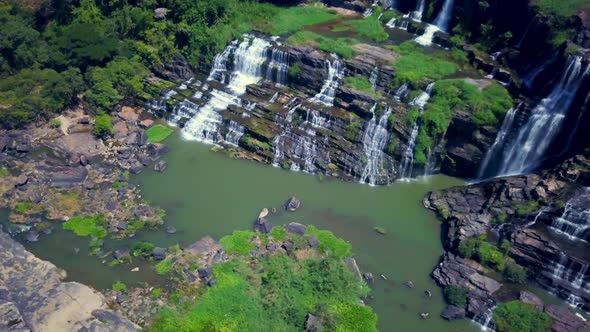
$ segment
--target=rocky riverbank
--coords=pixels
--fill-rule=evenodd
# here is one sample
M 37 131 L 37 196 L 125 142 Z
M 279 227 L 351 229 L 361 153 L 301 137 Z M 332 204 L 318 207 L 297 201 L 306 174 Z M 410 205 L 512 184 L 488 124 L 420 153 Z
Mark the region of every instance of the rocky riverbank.
M 485 235 L 488 242 L 502 247 L 507 251 L 507 255 L 526 268 L 528 277 L 550 291 L 577 307 L 587 311 L 590 307 L 590 295 L 588 291 L 588 266 L 590 262 L 586 254 L 589 248 L 587 242 L 572 236 L 559 227 L 560 220 L 568 219 L 568 213 L 585 193 L 590 183 L 590 156 L 586 153 L 575 157 L 550 170 L 524 175 L 494 179 L 465 187 L 430 193 L 424 200 L 424 206 L 435 211 L 442 221 L 442 240 L 447 251 L 432 275 L 441 287 L 455 285 L 467 286 L 469 290 L 465 310 L 470 317 L 483 317 L 487 311 L 498 303 L 518 298 L 517 286 L 497 272 L 498 267 L 482 264 L 483 257 L 472 259 L 459 257 L 465 254 L 465 243 Z M 574 207 L 583 212 L 590 207 L 583 200 Z M 558 331 L 565 330 L 558 327 L 553 328 Z M 574 223 L 579 221 L 569 220 Z
M 97 139 L 93 133 L 93 120 L 80 110 L 68 111 L 58 118 L 60 126 L 44 125 L 21 130 L 3 131 L 0 136 L 0 167 L 3 171 L 0 181 L 0 207 L 11 209 L 9 220 L 28 232 L 27 239 L 35 242 L 40 233 L 50 233 L 52 228 L 61 227 L 61 223 L 75 216 L 87 216 L 102 215 L 108 223 L 107 230 L 119 236 L 131 236 L 136 230 L 127 226 L 134 221 L 140 221 L 143 227 L 155 227 L 162 224 L 163 211 L 150 206 L 142 200 L 139 188 L 128 182 L 130 174 L 137 174 L 160 158 L 167 150 L 166 146 L 160 143 L 149 144 L 145 129 L 153 124 L 153 120 L 135 108 L 123 107 L 113 121 L 113 136 L 106 139 Z

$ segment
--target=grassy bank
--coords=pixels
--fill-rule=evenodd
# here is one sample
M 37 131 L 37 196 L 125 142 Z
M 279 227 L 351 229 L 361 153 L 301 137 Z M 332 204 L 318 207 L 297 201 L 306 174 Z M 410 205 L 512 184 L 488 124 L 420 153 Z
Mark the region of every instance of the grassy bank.
M 359 42 L 355 39 L 345 38 L 332 39 L 310 31 L 301 31 L 294 34 L 286 40 L 288 44 L 320 49 L 325 52 L 334 53 L 344 58 L 351 58 L 355 55 L 352 47 Z

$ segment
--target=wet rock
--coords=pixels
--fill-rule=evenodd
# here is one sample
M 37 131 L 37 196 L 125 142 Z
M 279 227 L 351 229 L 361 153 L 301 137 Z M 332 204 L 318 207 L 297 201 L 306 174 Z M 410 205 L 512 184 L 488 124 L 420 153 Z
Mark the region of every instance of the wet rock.
M 147 144 L 148 139 L 147 135 L 144 130 L 140 130 L 137 134 L 138 134 L 137 139 L 137 144 L 140 148 L 141 147 Z
M 119 221 L 119 222 L 116 227 L 117 229 L 122 231 L 127 229 L 128 225 L 127 222 L 123 221 Z
M 267 219 L 263 218 L 258 218 L 255 223 L 253 228 L 255 232 L 259 232 L 264 234 L 268 234 L 272 230 L 273 226 Z
M 135 175 L 140 174 L 144 167 L 143 164 L 139 162 L 134 162 L 129 168 L 130 173 Z
M 289 251 L 293 248 L 294 244 L 292 241 L 288 240 L 286 241 L 284 241 L 281 246 L 284 250 Z
M 293 234 L 297 235 L 302 236 L 304 235 L 307 229 L 307 226 L 304 225 L 299 223 L 291 222 L 286 227 L 286 231 Z
M 139 267 L 135 267 L 130 270 L 132 272 L 139 272 Z
M 31 231 L 27 232 L 26 239 L 29 242 L 38 242 L 39 240 L 39 234 L 38 232 L 34 230 L 29 230 Z
M 128 320 L 120 314 L 110 310 L 98 309 L 91 312 L 95 319 L 90 322 L 86 327 L 86 332 L 118 331 L 139 331 L 140 327 Z M 83 332 L 83 329 L 79 331 Z
M 175 227 L 171 226 L 167 226 L 166 231 L 166 233 L 171 234 L 175 234 L 177 231 Z
M 207 284 L 210 288 L 211 287 L 215 286 L 217 283 L 217 279 L 213 278 L 211 279 L 207 282 Z
M 351 257 L 347 257 L 344 261 L 347 267 L 354 276 L 360 281 L 364 280 L 363 279 L 359 268 L 355 259 Z
M 295 211 L 300 208 L 301 202 L 295 197 L 290 197 L 285 204 L 285 206 L 286 210 L 291 211 Z
M 452 305 L 448 305 L 441 314 L 441 317 L 446 320 L 450 320 L 448 321 L 454 320 L 461 319 L 465 317 L 465 310 L 464 308 L 460 308 Z
M 83 167 L 55 167 L 51 173 L 50 178 L 51 185 L 55 187 L 64 188 L 68 188 L 80 185 L 86 181 L 88 174 L 88 170 Z
M 168 151 L 168 149 L 164 144 L 160 143 L 155 143 L 148 145 L 148 152 L 150 156 L 153 160 L 158 159 Z
M 423 319 L 427 319 L 429 317 L 429 313 L 427 312 L 422 312 L 421 314 L 420 312 L 420 317 Z
M 320 321 L 317 317 L 311 314 L 307 314 L 305 320 L 304 327 L 304 331 L 309 332 L 317 332 L 322 330 Z
M 167 168 L 167 163 L 165 161 L 161 160 L 159 160 L 154 166 L 154 171 L 160 172 L 160 173 L 164 172 Z
M 155 247 L 152 252 L 152 255 L 155 260 L 162 260 L 166 258 L 166 249 L 164 248 L 159 247 Z
M 131 257 L 128 251 L 118 249 L 113 252 L 113 258 L 118 259 L 116 260 L 122 261 Z
M 264 218 L 268 216 L 269 212 L 267 208 L 263 208 L 259 214 L 258 216 L 259 220 L 260 218 Z
M 38 192 L 35 192 L 30 195 L 30 201 L 34 204 L 38 204 L 43 200 L 43 196 L 42 193 Z
M 585 321 L 581 318 L 575 315 L 568 307 L 555 305 L 548 305 L 545 311 L 553 320 L 552 332 L 557 332 L 584 331 L 590 331 L 590 322 Z
M 77 254 L 80 252 L 80 249 L 76 247 L 76 248 L 73 249 L 74 253 Z
M 365 272 L 364 274 L 363 272 L 363 278 L 367 283 L 368 284 L 373 284 L 374 282 L 374 278 L 373 274 L 369 272 Z
M 414 288 L 414 283 L 411 281 L 406 281 L 404 284 L 404 286 L 411 289 Z
M 116 297 L 116 301 L 119 305 L 120 304 L 128 300 L 128 296 L 126 294 L 122 293 L 118 293 Z
M 82 155 L 79 157 L 79 161 L 80 165 L 85 166 L 89 164 L 90 163 L 86 155 Z
M 198 269 L 198 274 L 200 278 L 207 279 L 211 277 L 212 275 L 212 269 L 211 267 L 207 267 L 207 268 Z
M 144 129 L 147 129 L 154 125 L 154 121 L 150 119 L 145 119 L 139 123 L 139 126 Z
M 315 248 L 320 245 L 320 241 L 313 235 L 309 235 L 305 238 L 307 238 L 308 243 L 310 247 L 311 248 Z
M 15 150 L 19 153 L 26 153 L 30 150 L 28 145 L 24 144 L 20 144 L 16 146 Z
M 544 304 L 544 303 L 539 297 L 532 293 L 527 291 L 521 291 L 519 294 L 519 298 L 522 302 L 530 304 L 538 310 L 543 310 Z
M 24 174 L 20 174 L 16 179 L 15 184 L 16 187 L 20 187 L 26 185 L 29 179 L 29 177 Z
M 154 73 L 159 77 L 172 82 L 180 81 L 184 81 L 188 80 L 194 76 L 192 69 L 187 60 L 184 56 L 179 53 L 175 53 L 167 63 L 162 66 L 158 66 L 153 69 Z

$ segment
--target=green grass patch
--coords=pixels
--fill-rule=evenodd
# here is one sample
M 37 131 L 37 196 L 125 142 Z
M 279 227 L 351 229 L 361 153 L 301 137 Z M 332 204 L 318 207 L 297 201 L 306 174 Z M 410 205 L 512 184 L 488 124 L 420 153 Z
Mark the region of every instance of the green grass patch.
M 153 250 L 155 247 L 154 243 L 138 241 L 134 245 L 130 253 L 133 256 L 139 257 L 148 258 L 152 255 Z
M 335 53 L 344 58 L 351 58 L 354 56 L 354 52 L 352 48 L 355 44 L 359 44 L 357 40 L 348 38 L 344 38 L 332 39 L 310 31 L 299 31 L 288 38 L 286 43 L 293 45 L 316 48 L 329 53 Z
M 287 233 L 284 227 L 282 226 L 277 226 L 273 227 L 270 233 L 270 234 L 275 241 L 285 241 L 287 238 Z
M 304 331 L 305 316 L 309 313 L 315 314 L 325 331 L 377 331 L 376 327 L 377 317 L 370 307 L 359 305 L 359 296 L 368 294 L 365 284 L 355 279 L 345 266 L 342 260 L 332 255 L 323 258 L 298 260 L 286 254 L 280 254 L 267 257 L 253 257 L 248 261 L 238 258 L 222 264 L 214 265 L 213 276 L 218 282 L 214 287 L 206 288 L 204 294 L 197 301 L 183 300 L 187 304 L 162 310 L 150 328 L 151 331 Z
M 238 230 L 229 235 L 222 237 L 219 242 L 225 251 L 230 254 L 247 254 L 254 249 L 254 245 L 251 241 L 255 233 L 251 231 L 242 231 Z
M 389 35 L 387 33 L 384 29 L 382 24 L 378 18 L 383 11 L 381 7 L 376 7 L 373 13 L 370 17 L 362 19 L 356 20 L 350 20 L 345 22 L 345 24 L 350 26 L 353 30 L 359 34 L 368 38 L 375 42 L 382 42 L 388 39 Z
M 112 286 L 112 290 L 118 292 L 125 292 L 127 291 L 127 287 L 125 283 L 118 281 L 116 281 Z
M 450 285 L 445 287 L 443 292 L 446 302 L 450 304 L 461 308 L 466 306 L 467 301 L 467 296 L 469 292 L 469 288 L 462 286 L 454 285 Z
M 268 21 L 268 25 L 258 27 L 263 31 L 273 35 L 283 35 L 300 30 L 305 26 L 312 25 L 335 19 L 340 16 L 324 7 L 315 5 L 316 6 L 302 6 L 283 8 L 279 9 L 275 15 Z
M 306 235 L 314 235 L 320 242 L 319 248 L 323 250 L 324 252 L 328 252 L 333 255 L 340 258 L 348 257 L 352 256 L 352 247 L 349 242 L 346 241 L 337 237 L 331 232 L 327 230 L 318 230 L 314 225 L 309 225 L 306 231 Z
M 552 319 L 548 314 L 535 309 L 532 305 L 516 300 L 509 302 L 500 304 L 494 311 L 494 320 L 498 332 L 536 332 L 549 331 L 552 324 Z
M 424 85 L 433 80 L 438 80 L 455 74 L 459 67 L 454 63 L 443 60 L 435 56 L 425 54 L 421 51 L 417 51 L 410 53 L 401 55 L 393 64 L 395 71 L 395 78 L 392 83 L 396 86 L 406 83 L 410 83 L 413 87 Z
M 164 140 L 174 132 L 174 130 L 173 129 L 166 126 L 157 124 L 146 130 L 146 134 L 148 138 L 148 143 L 156 143 L 160 142 Z
M 528 215 L 538 210 L 540 206 L 540 204 L 536 201 L 527 201 L 529 202 L 513 204 L 513 206 L 516 210 L 517 215 L 523 217 Z
M 10 173 L 8 169 L 4 168 L 0 168 L 0 177 L 6 177 L 10 175 Z
M 168 258 L 167 258 L 157 263 L 154 267 L 154 269 L 158 275 L 167 275 L 171 273 L 172 272 L 172 268 L 174 263 L 172 259 Z
M 64 230 L 69 230 L 73 231 L 76 235 L 81 236 L 90 236 L 96 238 L 102 238 L 106 236 L 107 232 L 106 227 L 108 223 L 102 214 L 98 214 L 93 216 L 78 216 L 70 218 L 68 221 L 64 222 L 62 226 Z
M 35 208 L 35 204 L 34 204 L 31 202 L 20 202 L 15 205 L 14 210 L 17 213 L 21 214 L 25 214 L 29 212 Z
M 362 93 L 375 97 L 380 96 L 374 91 L 370 82 L 367 77 L 358 75 L 353 76 L 348 76 L 343 79 L 343 84 L 344 86 L 356 91 Z
M 494 245 L 486 241 L 486 236 L 482 234 L 482 236 L 470 238 L 461 242 L 458 249 L 460 255 L 465 258 L 473 258 L 477 260 L 481 263 L 489 266 L 499 271 L 504 271 L 505 267 L 505 255 Z
M 540 11 L 547 14 L 556 15 L 564 17 L 569 17 L 575 15 L 579 9 L 586 8 L 590 8 L 590 1 L 586 0 L 536 0 L 536 5 Z

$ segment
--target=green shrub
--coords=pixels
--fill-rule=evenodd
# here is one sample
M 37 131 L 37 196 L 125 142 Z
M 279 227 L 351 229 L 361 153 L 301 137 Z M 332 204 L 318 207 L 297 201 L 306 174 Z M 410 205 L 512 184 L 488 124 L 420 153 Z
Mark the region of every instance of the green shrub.
M 288 38 L 287 43 L 294 45 L 320 49 L 325 52 L 334 53 L 344 58 L 352 58 L 354 54 L 352 46 L 359 43 L 354 39 L 344 38 L 332 39 L 310 31 L 299 31 Z
M 62 226 L 64 230 L 69 230 L 73 231 L 76 235 L 81 236 L 90 236 L 96 238 L 102 238 L 107 235 L 107 231 L 105 227 L 109 224 L 101 213 L 93 216 L 78 216 L 70 218 L 68 221 L 64 222 Z
M 331 232 L 327 230 L 318 230 L 314 225 L 308 225 L 306 235 L 314 235 L 320 242 L 319 248 L 325 251 L 329 251 L 331 254 L 341 258 L 348 257 L 352 256 L 352 248 L 349 242 L 342 239 L 338 238 Z
M 8 169 L 4 168 L 0 168 L 0 177 L 6 177 L 10 175 L 10 171 Z
M 467 297 L 470 289 L 464 286 L 453 285 L 449 285 L 444 288 L 443 293 L 446 301 L 450 304 L 459 307 L 464 307 L 467 303 Z
M 384 29 L 382 24 L 378 18 L 382 11 L 381 7 L 377 7 L 374 12 L 370 17 L 362 19 L 356 20 L 349 20 L 344 23 L 349 26 L 356 32 L 360 35 L 364 36 L 376 42 L 382 42 L 388 39 L 389 35 L 387 33 Z
M 273 227 L 270 233 L 270 234 L 275 241 L 285 241 L 287 238 L 287 233 L 284 227 L 282 226 L 277 226 Z
M 137 241 L 134 245 L 131 251 L 132 256 L 137 256 L 147 258 L 149 258 L 151 255 L 155 246 L 153 243 L 147 242 Z
M 508 215 L 504 212 L 502 212 L 495 216 L 492 222 L 495 225 L 499 225 L 505 223 L 508 218 Z
M 301 73 L 301 67 L 299 62 L 298 62 L 293 65 L 289 67 L 288 72 L 288 77 L 290 81 L 296 81 L 299 77 Z
M 14 210 L 17 213 L 21 214 L 25 214 L 31 211 L 35 206 L 32 202 L 20 202 L 15 205 Z
M 232 235 L 228 235 L 221 238 L 219 242 L 226 252 L 230 254 L 247 254 L 255 248 L 252 238 L 254 237 L 255 233 L 251 231 L 243 231 L 237 230 L 232 233 Z
M 127 290 L 127 285 L 119 281 L 116 281 L 112 286 L 112 290 L 118 292 L 126 292 Z
M 534 332 L 549 331 L 552 324 L 552 321 L 549 315 L 534 308 L 533 306 L 520 301 L 512 301 L 498 305 L 494 312 L 494 320 L 498 332 Z
M 266 142 L 261 141 L 247 134 L 240 139 L 241 145 L 246 149 L 253 152 L 260 151 L 270 151 L 271 149 L 271 145 Z
M 268 26 L 265 26 L 261 29 L 273 35 L 282 35 L 300 30 L 305 26 L 311 25 L 338 18 L 338 15 L 321 6 L 297 6 L 295 7 L 289 7 L 279 10 L 277 14 L 272 16 L 268 23 Z
M 172 259 L 168 258 L 165 259 L 157 263 L 154 267 L 155 270 L 158 275 L 167 275 L 171 273 L 174 263 Z
M 59 119 L 55 118 L 53 119 L 51 119 L 49 123 L 52 128 L 59 128 L 61 125 L 61 121 Z
M 348 76 L 343 79 L 343 85 L 348 88 L 366 94 L 370 96 L 377 97 L 378 95 L 373 89 L 372 85 L 367 77 L 358 75 L 353 76 Z
M 461 242 L 458 248 L 458 253 L 465 258 L 472 258 L 476 259 L 481 263 L 490 266 L 499 271 L 503 271 L 505 268 L 505 258 L 498 248 L 486 241 L 486 236 L 483 235 L 479 237 L 473 237 Z
M 157 124 L 146 130 L 146 134 L 148 138 L 147 142 L 150 143 L 156 143 L 160 142 L 164 140 L 174 132 L 174 130 L 173 129 L 166 126 Z
M 351 122 L 346 128 L 344 135 L 344 138 L 351 142 L 356 142 L 359 138 L 362 129 L 362 125 L 361 122 L 355 121 L 356 122 Z
M 570 0 L 566 1 L 548 0 L 537 0 L 534 5 L 538 6 L 539 10 L 545 13 L 556 15 L 564 17 L 569 17 L 575 15 L 578 10 L 582 8 L 590 8 L 590 3 L 586 0 Z
M 507 263 L 504 271 L 504 275 L 505 279 L 509 281 L 509 282 L 521 284 L 525 283 L 527 279 L 527 275 L 526 270 L 522 267 L 514 263 Z
M 424 50 L 418 47 L 414 42 L 404 42 L 393 49 L 402 55 L 394 61 L 393 66 L 395 70 L 395 77 L 392 83 L 395 86 L 399 86 L 405 83 L 409 83 L 415 87 L 425 85 L 434 80 L 439 80 L 445 77 L 453 75 L 458 69 L 457 65 L 442 59 L 435 55 L 424 54 Z
M 95 118 L 95 121 L 94 134 L 99 137 L 105 137 L 112 134 L 113 133 L 112 118 L 108 114 L 104 113 L 100 112 L 102 113 L 97 114 Z
M 538 210 L 540 206 L 539 202 L 535 201 L 529 201 L 525 203 L 516 204 L 514 207 L 516 208 L 516 212 L 518 216 L 523 217 L 528 215 Z

